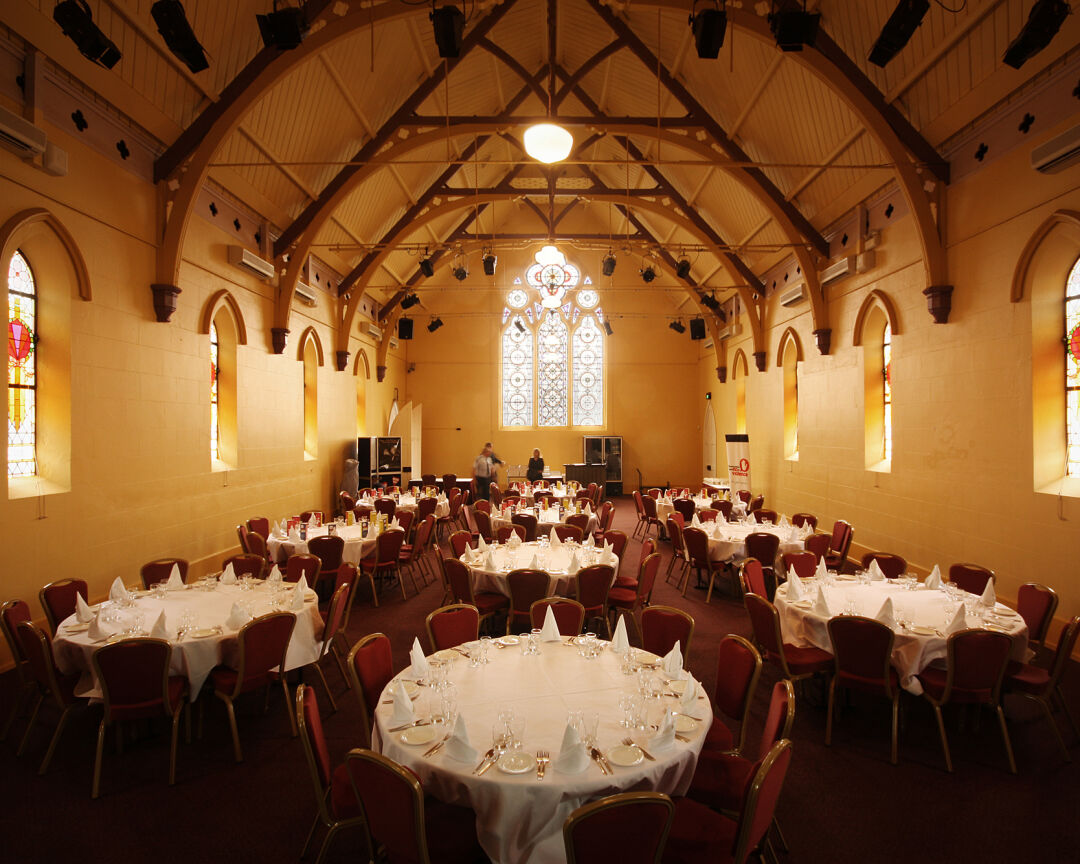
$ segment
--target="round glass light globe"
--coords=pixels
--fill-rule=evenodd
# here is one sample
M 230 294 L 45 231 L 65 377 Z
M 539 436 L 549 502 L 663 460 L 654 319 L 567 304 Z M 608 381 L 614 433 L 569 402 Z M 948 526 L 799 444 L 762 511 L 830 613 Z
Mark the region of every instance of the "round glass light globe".
M 549 164 L 561 161 L 569 155 L 574 143 L 572 134 L 556 124 L 542 123 L 530 127 L 524 132 L 523 141 L 527 154 L 538 161 Z

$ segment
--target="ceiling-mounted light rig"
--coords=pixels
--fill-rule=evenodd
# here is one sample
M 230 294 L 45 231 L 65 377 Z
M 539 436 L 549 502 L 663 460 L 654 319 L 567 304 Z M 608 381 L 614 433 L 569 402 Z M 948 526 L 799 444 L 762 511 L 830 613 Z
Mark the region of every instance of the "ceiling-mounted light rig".
M 490 249 L 484 251 L 482 261 L 484 274 L 488 276 L 494 276 L 496 272 L 497 258 Z
M 640 273 L 642 280 L 647 284 L 653 282 L 657 276 L 656 271 L 652 264 L 647 264 L 641 268 Z
M 721 5 L 711 9 L 705 9 L 695 14 L 692 9 L 697 4 L 695 0 L 688 20 L 694 36 L 697 54 L 700 59 L 716 59 L 723 44 L 726 30 L 726 10 Z
M 691 262 L 685 257 L 680 257 L 676 265 L 675 272 L 676 276 L 681 279 L 686 279 L 689 277 L 691 268 Z
M 63 0 L 54 7 L 53 18 L 60 25 L 64 35 L 71 39 L 84 57 L 110 70 L 121 58 L 121 53 L 117 47 L 92 20 L 92 13 L 85 0 Z
M 257 14 L 256 17 L 261 36 L 266 47 L 272 47 L 281 50 L 291 50 L 299 46 L 307 34 L 309 29 L 303 4 L 298 7 L 286 7 L 279 10 L 277 0 L 273 0 L 273 12 L 264 14 Z
M 616 265 L 616 259 L 612 251 L 610 249 L 607 255 L 602 260 L 602 271 L 603 275 L 609 277 L 613 275 Z
M 677 333 L 681 334 L 686 331 L 686 326 L 678 319 L 671 321 L 668 327 Z
M 419 297 L 415 292 L 410 292 L 402 299 L 400 305 L 403 310 L 406 310 L 416 305 L 421 301 Z
M 425 248 L 423 255 L 419 263 L 419 269 L 423 276 L 430 279 L 434 274 L 434 263 L 431 259 L 427 248 Z
M 465 19 L 464 13 L 455 6 L 449 4 L 436 9 L 433 0 L 432 11 L 429 16 L 433 26 L 434 37 L 440 58 L 459 58 L 461 51 Z
M 444 325 L 440 317 L 433 316 L 431 320 L 427 326 L 429 332 L 433 333 Z

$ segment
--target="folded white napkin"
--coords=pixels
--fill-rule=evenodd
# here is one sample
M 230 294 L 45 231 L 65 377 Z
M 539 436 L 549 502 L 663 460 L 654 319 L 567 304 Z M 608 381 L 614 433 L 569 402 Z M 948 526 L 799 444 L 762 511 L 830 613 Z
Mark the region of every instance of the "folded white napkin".
M 542 642 L 561 642 L 562 638 L 551 606 L 549 605 L 546 610 L 540 637 Z
M 392 519 L 388 526 L 388 530 L 400 530 L 401 526 L 397 519 L 396 514 Z
M 171 641 L 175 640 L 175 632 L 166 626 L 166 617 L 164 609 L 159 615 L 152 627 L 149 634 L 153 638 L 159 638 Z
M 293 544 L 297 544 L 301 542 L 299 527 L 295 526 L 288 532 L 288 541 Z
M 174 563 L 170 572 L 166 585 L 166 592 L 182 591 L 186 588 L 181 577 L 178 565 Z
M 308 531 L 310 532 L 318 528 L 319 524 L 314 514 L 309 520 L 307 524 Z
M 271 527 L 271 536 L 278 536 L 284 533 L 280 525 L 277 521 L 273 521 Z
M 235 584 L 237 580 L 232 562 L 229 562 L 225 568 L 220 579 L 220 584 L 226 585 Z
M 390 724 L 392 728 L 413 722 L 415 715 L 411 699 L 406 691 L 403 679 L 398 679 L 392 690 L 394 704 Z
M 468 763 L 475 763 L 479 755 L 477 749 L 470 744 L 468 735 L 463 715 L 459 713 L 452 733 L 446 742 L 445 749 L 447 756 L 457 761 Z
M 940 589 L 942 580 L 941 577 L 941 572 L 939 566 L 935 564 L 930 574 L 924 582 L 924 587 L 928 589 Z
M 577 555 L 577 551 L 573 550 L 571 553 L 567 568 L 568 573 L 574 573 L 581 568 L 581 564 Z
M 588 768 L 589 758 L 579 734 L 573 726 L 567 724 L 564 734 L 560 751 L 552 763 L 554 770 L 567 774 L 578 774 L 583 772 Z
M 554 549 L 561 548 L 562 544 L 557 532 L 553 527 L 550 532 L 549 539 L 550 547 Z
M 476 548 L 481 554 L 487 550 L 488 546 L 483 536 L 481 534 L 478 538 L 477 546 Z
M 678 678 L 682 671 L 683 667 L 683 657 L 681 651 L 681 642 L 677 641 L 673 647 L 663 659 L 662 666 L 665 673 L 669 678 Z
M 981 596 L 980 603 L 984 606 L 993 609 L 996 603 L 996 594 L 993 579 L 989 579 Z
M 109 599 L 113 601 L 125 600 L 130 599 L 130 593 L 120 577 L 116 577 L 110 588 Z
M 698 698 L 699 690 L 700 686 L 691 673 L 687 680 L 685 689 L 679 700 L 680 710 L 685 714 L 694 714 Z
M 226 627 L 232 630 L 238 630 L 253 618 L 251 614 L 244 609 L 239 602 L 235 602 L 232 607 L 225 623 Z
M 102 621 L 100 609 L 90 623 L 87 633 L 89 638 L 94 641 L 101 641 L 118 632 L 115 627 Z
M 947 625 L 944 632 L 946 636 L 967 628 L 966 615 L 965 607 L 963 603 L 959 604 L 956 612 L 952 619 Z
M 531 561 L 528 565 L 530 569 L 536 570 L 541 568 L 538 560 L 538 553 L 534 552 Z
M 489 547 L 483 559 L 484 561 L 483 567 L 487 570 L 492 571 L 497 570 L 497 565 L 495 561 L 493 550 Z
M 786 514 L 781 514 L 778 524 L 779 527 L 790 528 L 791 524 Z
M 875 616 L 876 620 L 891 628 L 895 628 L 896 624 L 893 610 L 893 606 L 891 598 L 886 598 L 881 608 Z
M 480 552 L 480 550 L 471 547 L 467 547 L 464 554 L 467 563 L 472 564 L 477 564 L 483 561 L 484 557 L 484 553 Z
M 630 648 L 625 623 L 625 616 L 620 615 L 616 627 L 612 641 L 612 651 L 616 654 L 625 654 Z
M 868 569 L 871 581 L 882 581 L 886 578 L 877 560 L 873 559 Z
M 599 563 L 617 567 L 619 562 L 618 557 L 616 556 L 610 543 L 605 543 L 603 551 L 599 559 Z
M 828 572 L 825 564 L 824 557 L 819 559 L 815 573 L 815 577 L 823 579 L 827 578 Z
M 430 674 L 430 666 L 420 645 L 418 638 L 414 636 L 414 641 L 410 653 L 410 662 L 413 674 L 418 678 L 427 678 Z
M 80 593 L 76 593 L 76 606 L 75 613 L 77 621 L 81 623 L 90 623 L 95 617 L 95 615 Z
M 666 711 L 657 731 L 650 741 L 650 750 L 653 752 L 666 752 L 674 747 L 675 739 L 675 728 L 674 717 L 670 711 Z
M 282 575 L 276 562 L 272 567 L 267 577 L 267 582 L 272 585 L 280 583 L 282 579 Z
M 692 517 L 690 527 L 701 528 L 702 524 L 698 516 L 697 512 L 695 512 Z
M 827 618 L 832 617 L 823 589 L 823 586 L 819 584 L 816 598 L 812 610 L 815 614 Z M 886 603 L 890 602 L 887 598 Z
M 587 515 L 592 515 L 592 510 L 591 505 L 587 502 L 584 507 L 583 512 Z
M 787 596 L 788 602 L 799 602 L 805 597 L 805 591 L 803 583 L 794 568 L 789 568 L 787 582 Z
M 293 591 L 292 601 L 290 605 L 291 611 L 298 612 L 302 611 L 304 607 L 305 597 L 308 587 L 305 576 L 301 575 Z

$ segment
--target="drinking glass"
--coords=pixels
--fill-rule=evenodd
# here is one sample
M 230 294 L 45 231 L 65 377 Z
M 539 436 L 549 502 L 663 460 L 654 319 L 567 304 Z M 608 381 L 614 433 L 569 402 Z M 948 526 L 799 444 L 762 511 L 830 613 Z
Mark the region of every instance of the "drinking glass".
M 599 719 L 599 714 L 596 712 L 583 712 L 582 739 L 587 748 L 591 748 L 596 745 Z
M 527 722 L 525 716 L 514 716 L 507 725 L 510 731 L 510 748 L 517 750 L 522 749 Z
M 629 688 L 625 688 L 620 691 L 619 700 L 619 707 L 623 712 L 623 719 L 618 722 L 621 728 L 630 728 L 633 724 L 633 716 L 635 700 L 639 698 L 637 692 Z
M 481 637 L 479 649 L 480 651 L 480 662 L 483 664 L 490 662 L 489 657 L 489 650 L 491 643 L 491 637 L 487 636 Z
M 578 709 L 568 710 L 567 719 L 567 725 L 575 729 L 583 741 L 584 735 L 584 712 Z
M 539 647 L 540 649 L 541 628 L 533 628 L 528 636 L 528 653 L 532 655 L 536 655 L 540 653 Z

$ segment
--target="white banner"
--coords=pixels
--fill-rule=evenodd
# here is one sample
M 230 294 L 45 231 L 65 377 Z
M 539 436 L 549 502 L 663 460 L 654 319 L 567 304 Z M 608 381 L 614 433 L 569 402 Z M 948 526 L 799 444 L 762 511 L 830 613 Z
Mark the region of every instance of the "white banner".
M 730 486 L 732 495 L 741 490 L 751 491 L 749 438 L 747 434 L 729 434 L 725 436 L 726 441 Z

